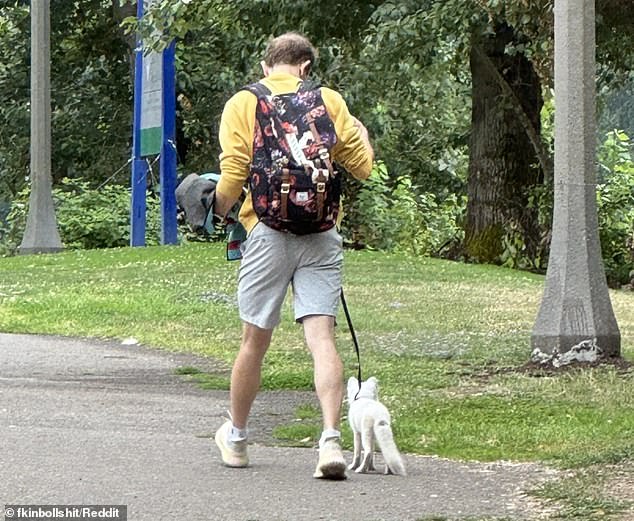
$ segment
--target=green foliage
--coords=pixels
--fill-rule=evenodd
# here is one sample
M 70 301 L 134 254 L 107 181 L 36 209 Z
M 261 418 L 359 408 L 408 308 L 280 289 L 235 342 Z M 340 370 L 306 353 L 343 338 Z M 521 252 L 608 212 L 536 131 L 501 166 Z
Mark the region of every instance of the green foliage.
M 51 43 L 52 173 L 55 184 L 64 177 L 75 178 L 86 177 L 96 184 L 103 182 L 129 160 L 132 114 L 130 50 L 113 14 L 112 0 L 79 0 L 74 2 L 54 2 L 51 12 Z M 0 54 L 3 58 L 0 67 L 0 192 L 0 199 L 11 199 L 25 186 L 29 164 L 29 104 L 30 22 L 28 5 L 21 2 L 5 2 L 0 9 Z M 123 183 L 128 175 L 126 171 L 116 179 Z
M 444 41 L 434 32 L 433 17 L 419 2 L 386 2 L 373 13 L 358 58 L 348 66 L 354 72 L 349 81 L 341 83 L 352 105 L 369 128 L 379 157 L 385 162 L 392 178 L 409 176 L 413 183 L 425 191 L 441 196 L 449 190 L 459 196 L 465 191 L 466 173 L 466 146 L 470 120 L 469 77 L 465 70 L 466 58 L 459 54 L 459 45 L 454 41 Z
M 450 194 L 443 200 L 434 194 L 422 191 L 420 187 L 414 185 L 409 177 L 403 176 L 391 181 L 385 164 L 377 163 L 368 181 L 361 186 L 354 203 L 348 226 L 350 230 L 348 239 L 354 242 L 362 242 L 368 247 L 379 250 L 409 252 L 421 255 L 437 254 L 444 245 L 462 240 L 459 223 L 464 211 L 464 200 Z
M 522 0 L 402 0 L 349 1 L 324 0 L 318 9 L 309 1 L 220 0 L 154 1 L 140 28 L 148 38 L 155 29 L 162 29 L 159 46 L 172 37 L 177 37 L 177 76 L 179 140 L 187 172 L 216 170 L 218 153 L 217 128 L 224 102 L 241 86 L 260 77 L 259 61 L 269 36 L 296 29 L 307 34 L 321 51 L 314 77 L 342 92 L 351 111 L 368 126 L 375 148 L 390 175 L 359 190 L 354 184 L 347 194 L 349 238 L 381 248 L 433 253 L 444 243 L 462 235 L 453 229 L 461 223 L 466 187 L 469 132 L 471 117 L 469 48 L 503 24 L 513 27 L 516 36 L 505 52 L 527 56 L 539 72 L 544 86 L 552 85 L 553 1 L 529 2 Z M 55 2 L 51 12 L 53 107 L 53 174 L 55 186 L 64 177 L 88 180 L 93 187 L 105 181 L 126 184 L 127 169 L 119 169 L 129 158 L 132 100 L 131 93 L 133 33 L 120 28 L 122 18 L 128 31 L 136 30 L 134 2 L 117 0 L 78 0 L 71 2 Z M 29 23 L 28 3 L 15 0 L 0 5 L 0 187 L 0 207 L 4 207 L 28 183 Z M 605 109 L 604 128 L 628 128 L 631 103 L 633 47 L 630 40 L 622 38 L 632 27 L 634 4 L 628 0 L 597 0 L 597 25 L 600 93 Z M 530 243 L 542 241 L 538 253 L 529 258 L 519 227 L 507 222 L 502 262 L 508 266 L 537 269 L 545 267 L 552 189 L 548 183 L 533 190 L 530 204 L 541 209 L 542 237 L 530 237 Z M 606 186 L 602 237 L 611 258 L 606 263 L 620 281 L 629 267 L 623 244 L 624 225 L 618 223 L 617 192 L 624 193 L 627 175 L 621 171 Z M 100 243 L 112 241 L 103 234 Z
M 24 35 L 29 33 L 29 13 L 28 6 L 16 6 L 0 6 L 0 75 L 0 201 L 16 194 L 24 187 L 28 164 L 29 128 L 28 96 L 29 92 L 29 83 L 28 68 L 29 44 Z
M 630 272 L 634 271 L 634 158 L 633 153 L 634 147 L 629 137 L 624 132 L 614 131 L 608 134 L 599 153 L 600 176 L 597 194 L 599 225 L 602 253 L 608 279 L 612 286 L 630 282 Z
M 64 179 L 53 191 L 53 195 L 60 234 L 65 248 L 70 249 L 91 249 L 124 246 L 129 245 L 130 202 L 131 198 L 129 189 L 118 185 L 104 185 L 93 190 L 87 182 L 68 179 Z M 14 200 L 5 225 L 0 228 L 0 253 L 4 255 L 15 253 L 21 241 L 25 227 L 28 208 L 29 188 L 20 192 Z M 159 203 L 156 197 L 149 196 L 147 200 L 147 212 L 148 244 L 158 244 L 160 229 Z
M 630 71 L 623 82 L 613 82 L 616 84 L 606 86 L 601 89 L 598 94 L 599 116 L 599 128 L 604 134 L 614 129 L 623 129 L 628 136 L 634 136 L 634 71 Z

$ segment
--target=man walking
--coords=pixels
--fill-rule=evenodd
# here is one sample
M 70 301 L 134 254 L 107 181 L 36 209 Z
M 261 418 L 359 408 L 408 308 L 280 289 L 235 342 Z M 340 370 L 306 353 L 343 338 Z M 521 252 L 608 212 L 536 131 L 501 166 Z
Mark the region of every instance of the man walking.
M 339 205 L 339 176 L 332 166 L 332 160 L 340 163 L 356 178 L 365 179 L 370 175 L 374 155 L 366 128 L 350 114 L 341 94 L 326 88 L 309 90 L 304 83 L 316 58 L 316 51 L 308 39 L 297 33 L 287 33 L 269 41 L 262 64 L 264 79 L 233 96 L 225 105 L 219 130 L 221 176 L 216 191 L 215 212 L 224 216 L 240 196 L 245 182 L 249 182 L 250 192 L 240 210 L 240 220 L 249 234 L 244 246 L 238 281 L 238 303 L 243 326 L 241 345 L 231 373 L 230 408 L 231 419 L 220 427 L 215 438 L 225 465 L 232 467 L 247 467 L 247 419 L 260 385 L 262 363 L 275 327 L 279 324 L 281 307 L 289 285 L 293 288 L 295 319 L 303 325 L 305 339 L 314 362 L 314 381 L 323 416 L 323 431 L 319 444 L 319 460 L 313 477 L 344 480 L 346 467 L 341 449 L 339 425 L 344 388 L 343 365 L 335 347 L 334 327 L 341 288 L 342 240 L 335 227 Z M 281 120 L 290 113 L 305 107 L 307 111 L 291 123 Z M 300 170 L 293 170 L 292 165 L 300 165 Z

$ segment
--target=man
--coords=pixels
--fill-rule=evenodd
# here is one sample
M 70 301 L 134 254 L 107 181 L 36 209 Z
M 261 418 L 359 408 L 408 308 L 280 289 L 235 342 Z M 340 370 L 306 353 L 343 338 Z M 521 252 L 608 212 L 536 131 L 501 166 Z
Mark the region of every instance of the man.
M 339 422 L 344 389 L 343 365 L 335 347 L 334 326 L 341 286 L 342 240 L 335 227 L 323 232 L 299 235 L 273 229 L 258 221 L 251 198 L 247 196 L 240 212 L 240 220 L 249 234 L 244 247 L 238 282 L 238 301 L 243 327 L 242 342 L 231 373 L 230 418 L 215 434 L 224 464 L 231 467 L 244 467 L 248 465 L 247 444 L 247 420 L 253 402 L 259 389 L 263 358 L 269 346 L 274 328 L 279 324 L 281 306 L 289 285 L 293 286 L 295 319 L 303 325 L 305 340 L 314 360 L 314 381 L 323 416 L 324 429 L 319 444 L 319 461 L 313 477 L 331 479 L 344 479 L 346 466 L 340 444 Z M 239 197 L 248 178 L 253 157 L 257 97 L 251 91 L 241 90 L 225 104 L 219 131 L 221 176 L 216 191 L 215 212 L 225 216 Z M 286 33 L 270 41 L 261 64 L 264 77 L 260 82 L 274 95 L 296 92 L 307 77 L 316 58 L 316 50 L 305 37 L 297 33 Z M 350 114 L 342 97 L 332 89 L 320 88 L 323 104 L 334 125 L 337 141 L 331 151 L 332 159 L 340 163 L 356 178 L 365 179 L 370 175 L 374 156 L 366 128 Z

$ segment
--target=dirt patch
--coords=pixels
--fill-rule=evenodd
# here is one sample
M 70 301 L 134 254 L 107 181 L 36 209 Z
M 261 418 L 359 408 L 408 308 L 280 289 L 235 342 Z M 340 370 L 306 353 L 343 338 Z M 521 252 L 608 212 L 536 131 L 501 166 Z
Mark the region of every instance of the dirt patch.
M 531 376 L 550 376 L 558 374 L 562 374 L 590 368 L 612 367 L 620 374 L 631 374 L 634 368 L 634 363 L 628 361 L 621 357 L 610 357 L 601 359 L 591 362 L 575 362 L 557 367 L 553 366 L 550 362 L 542 364 L 543 363 L 530 362 L 518 368 L 514 368 L 514 372 L 527 374 Z
M 609 474 L 605 487 L 605 493 L 607 497 L 614 498 L 616 501 L 629 503 L 629 508 L 618 517 L 618 521 L 634 521 L 634 461 L 629 461 L 618 464 L 605 467 L 605 471 Z
M 534 362 L 529 362 L 519 366 L 498 366 L 496 361 L 491 361 L 484 366 L 476 366 L 472 368 L 470 363 L 460 364 L 464 366 L 462 370 L 448 372 L 455 375 L 471 377 L 476 380 L 487 381 L 496 376 L 510 374 L 517 374 L 524 375 L 536 378 L 547 377 L 551 377 L 564 374 L 569 374 L 595 368 L 613 367 L 617 373 L 622 376 L 629 376 L 634 375 L 634 363 L 619 357 L 598 360 L 593 362 L 575 362 L 562 366 L 556 367 L 549 363 L 542 364 Z

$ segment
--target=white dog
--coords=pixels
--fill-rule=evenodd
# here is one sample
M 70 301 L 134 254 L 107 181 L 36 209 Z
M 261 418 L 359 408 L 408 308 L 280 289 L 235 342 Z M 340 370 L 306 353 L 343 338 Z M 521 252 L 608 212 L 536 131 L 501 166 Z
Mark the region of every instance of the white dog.
M 372 377 L 362 383 L 360 391 L 358 381 L 355 377 L 351 377 L 348 382 L 347 389 L 349 405 L 348 419 L 354 434 L 354 451 L 353 462 L 348 468 L 358 473 L 364 473 L 374 469 L 374 440 L 376 439 L 386 465 L 384 474 L 406 475 L 405 466 L 393 438 L 393 434 L 390 425 L 390 414 L 386 407 L 378 401 L 377 379 Z M 363 448 L 363 458 L 361 453 Z

